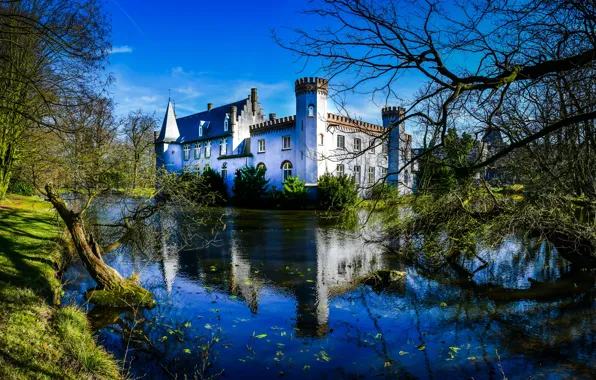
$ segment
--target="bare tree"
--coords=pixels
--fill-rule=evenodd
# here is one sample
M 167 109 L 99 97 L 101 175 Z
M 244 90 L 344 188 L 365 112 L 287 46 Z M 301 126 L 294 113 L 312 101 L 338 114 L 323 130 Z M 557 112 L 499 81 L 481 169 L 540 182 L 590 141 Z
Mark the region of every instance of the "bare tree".
M 459 132 L 467 131 L 480 141 L 494 131 L 501 131 L 507 143 L 489 155 L 480 155 L 461 170 L 476 171 L 517 150 L 574 124 L 596 120 L 595 98 L 577 94 L 581 101 L 570 107 L 553 109 L 548 120 L 541 119 L 537 107 L 528 100 L 531 95 L 557 82 L 564 83 L 571 73 L 593 82 L 595 74 L 596 50 L 596 4 L 580 0 L 497 1 L 481 0 L 423 1 L 401 0 L 312 0 L 306 14 L 321 19 L 325 26 L 316 30 L 291 29 L 291 38 L 274 31 L 274 37 L 279 45 L 291 51 L 304 61 L 321 60 L 322 70 L 329 79 L 338 78 L 335 94 L 340 97 L 349 92 L 370 93 L 373 99 L 384 105 L 399 100 L 407 105 L 406 114 L 401 121 L 407 120 L 424 126 L 427 147 L 422 154 L 430 154 L 444 147 L 448 128 L 453 127 Z M 400 81 L 407 73 L 425 82 L 413 98 L 404 100 L 400 95 Z M 505 104 L 524 110 L 522 119 L 509 118 L 504 111 Z M 430 113 L 426 104 L 431 99 L 438 107 Z
M 131 186 L 134 190 L 139 184 L 139 171 L 143 171 L 146 174 L 153 174 L 154 169 L 153 142 L 153 132 L 157 127 L 157 122 L 154 115 L 149 115 L 140 110 L 132 111 L 121 121 L 121 129 L 126 141 L 127 154 L 132 157 L 132 181 Z M 143 181 L 144 186 L 152 182 Z

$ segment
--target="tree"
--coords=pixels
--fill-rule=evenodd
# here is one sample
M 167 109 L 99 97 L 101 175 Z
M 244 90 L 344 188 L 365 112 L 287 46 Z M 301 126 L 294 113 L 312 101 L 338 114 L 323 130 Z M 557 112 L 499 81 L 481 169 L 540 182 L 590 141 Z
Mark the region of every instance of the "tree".
M 149 115 L 140 110 L 132 111 L 121 121 L 121 130 L 125 138 L 126 149 L 131 157 L 132 167 L 132 174 L 131 188 L 135 189 L 141 183 L 145 186 L 151 185 L 152 181 L 150 180 L 155 169 L 154 164 L 155 161 L 153 153 L 153 132 L 157 127 L 157 122 L 154 115 Z M 145 180 L 140 181 L 140 174 L 141 172 Z
M 266 167 L 257 167 L 245 165 L 244 167 L 237 169 L 232 190 L 234 194 L 234 199 L 237 204 L 245 206 L 258 206 L 262 205 L 269 187 L 269 181 L 266 177 Z
M 337 176 L 326 173 L 319 178 L 318 185 L 319 202 L 322 207 L 335 210 L 342 210 L 355 205 L 358 199 L 358 192 L 354 178 L 344 174 Z
M 108 38 L 109 28 L 99 0 L 76 0 L 65 2 L 57 0 L 0 0 L 0 86 L 4 89 L 0 93 L 0 198 L 4 197 L 14 166 L 21 157 L 26 131 L 32 128 L 56 129 L 53 118 L 56 111 L 81 102 L 80 93 L 98 83 L 110 49 Z
M 587 80 L 593 90 L 596 56 L 596 4 L 582 0 L 498 1 L 473 0 L 464 2 L 431 0 L 422 2 L 362 0 L 314 0 L 305 14 L 322 18 L 325 26 L 315 31 L 291 29 L 293 36 L 287 39 L 275 32 L 274 37 L 279 44 L 305 60 L 320 59 L 329 80 L 342 75 L 342 84 L 335 87 L 337 98 L 348 92 L 369 92 L 373 99 L 385 104 L 398 100 L 400 80 L 404 74 L 413 74 L 426 82 L 414 97 L 404 101 L 407 105 L 406 114 L 401 121 L 410 120 L 424 128 L 423 156 L 445 147 L 449 128 L 455 128 L 459 134 L 466 131 L 481 145 L 484 137 L 495 131 L 502 133 L 507 143 L 487 156 L 478 155 L 476 160 L 468 164 L 467 171 L 474 171 L 491 164 L 511 153 L 539 140 L 544 140 L 567 127 L 582 123 L 592 123 L 596 119 L 595 100 L 583 91 L 576 94 L 573 106 L 552 108 L 548 119 L 541 118 L 541 106 L 532 99 L 557 83 L 566 88 L 568 98 L 575 96 L 568 91 L 573 80 Z M 438 107 L 426 108 L 427 101 L 434 101 Z M 513 110 L 523 117 L 515 119 Z

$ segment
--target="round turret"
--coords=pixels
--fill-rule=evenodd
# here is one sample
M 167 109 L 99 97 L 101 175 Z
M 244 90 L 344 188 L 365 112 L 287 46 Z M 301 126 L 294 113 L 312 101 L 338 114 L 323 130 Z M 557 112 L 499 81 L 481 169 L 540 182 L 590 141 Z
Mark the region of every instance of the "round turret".
M 312 92 L 316 92 L 324 95 L 328 95 L 328 81 L 322 78 L 304 77 L 306 78 L 301 78 L 295 81 L 295 91 L 296 95 Z

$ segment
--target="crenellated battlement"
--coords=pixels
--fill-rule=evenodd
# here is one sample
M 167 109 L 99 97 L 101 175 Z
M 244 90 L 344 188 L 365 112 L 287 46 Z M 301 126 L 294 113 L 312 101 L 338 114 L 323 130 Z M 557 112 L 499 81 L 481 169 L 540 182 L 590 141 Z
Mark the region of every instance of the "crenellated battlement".
M 385 131 L 385 128 L 381 126 L 359 120 L 355 120 L 344 116 L 328 113 L 327 120 L 329 124 L 334 123 L 334 122 L 346 127 L 356 128 L 358 129 L 381 133 Z
M 328 95 L 328 80 L 322 78 L 310 77 L 306 77 L 295 80 L 295 91 L 296 95 L 313 92 L 316 92 L 324 95 Z
M 388 116 L 397 116 L 399 117 L 404 115 L 406 110 L 402 107 L 398 106 L 387 106 L 382 108 L 382 115 L 383 117 Z
M 295 115 L 276 119 L 263 122 L 249 126 L 251 133 L 269 129 L 271 128 L 286 127 L 296 123 L 296 116 Z

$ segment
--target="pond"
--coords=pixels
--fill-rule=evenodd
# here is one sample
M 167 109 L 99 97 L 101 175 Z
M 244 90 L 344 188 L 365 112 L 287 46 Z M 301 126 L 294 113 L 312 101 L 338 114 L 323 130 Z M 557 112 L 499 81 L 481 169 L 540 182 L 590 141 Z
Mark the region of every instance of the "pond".
M 480 249 L 479 259 L 468 259 L 453 267 L 430 270 L 404 263 L 378 245 L 367 243 L 358 235 L 342 230 L 328 215 L 311 211 L 271 211 L 235 210 L 225 217 L 227 227 L 209 247 L 179 251 L 164 243 L 157 262 L 147 263 L 124 248 L 106 255 L 106 262 L 127 276 L 139 268 L 142 284 L 154 292 L 159 306 L 150 310 L 105 310 L 84 302 L 82 293 L 95 285 L 79 264 L 68 269 L 64 303 L 77 303 L 91 314 L 99 342 L 122 361 L 132 376 L 150 378 L 196 377 L 261 378 L 359 378 L 378 377 L 508 379 L 535 377 L 548 378 L 590 378 L 596 370 L 595 278 L 593 272 L 575 270 L 546 242 L 510 238 L 501 247 Z M 363 286 L 361 279 L 376 271 L 392 269 L 405 272 L 405 276 L 384 287 Z M 118 210 L 118 204 L 106 204 L 99 216 Z

